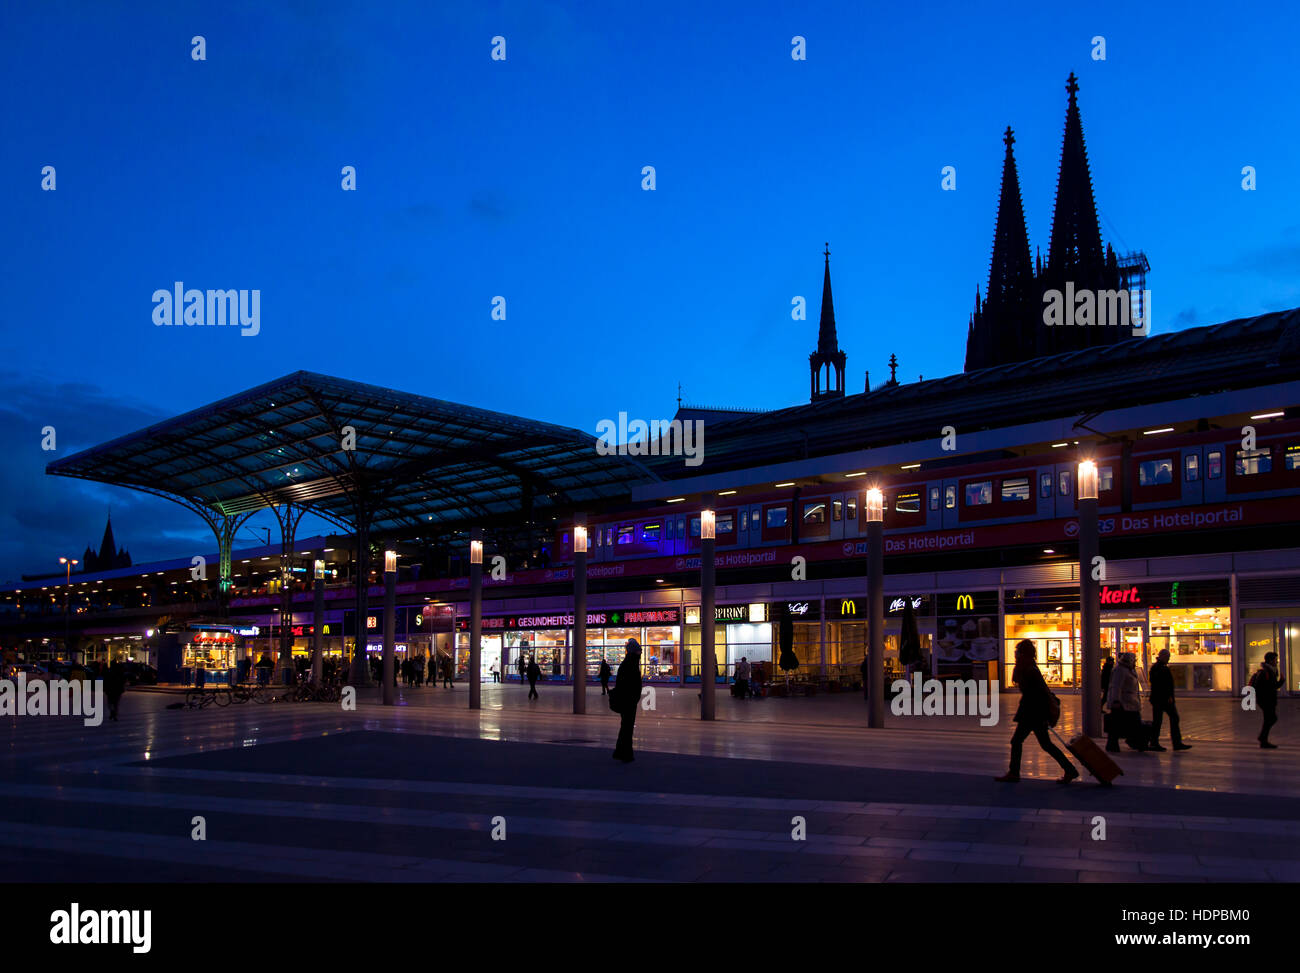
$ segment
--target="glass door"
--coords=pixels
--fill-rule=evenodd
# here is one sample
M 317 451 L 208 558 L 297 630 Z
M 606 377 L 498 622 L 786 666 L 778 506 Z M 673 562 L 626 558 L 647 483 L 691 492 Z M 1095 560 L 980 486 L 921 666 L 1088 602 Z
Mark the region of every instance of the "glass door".
M 1148 685 L 1146 673 L 1152 660 L 1148 658 L 1147 643 L 1147 626 L 1145 620 L 1111 620 L 1103 619 L 1100 629 L 1100 640 L 1103 659 L 1108 653 L 1118 665 L 1120 653 L 1131 652 L 1135 655 L 1137 671 L 1141 687 L 1145 690 Z
M 1300 690 L 1300 618 L 1284 619 L 1281 625 L 1285 633 L 1285 648 L 1280 661 L 1284 664 L 1280 671 L 1286 680 L 1282 692 L 1295 693 Z

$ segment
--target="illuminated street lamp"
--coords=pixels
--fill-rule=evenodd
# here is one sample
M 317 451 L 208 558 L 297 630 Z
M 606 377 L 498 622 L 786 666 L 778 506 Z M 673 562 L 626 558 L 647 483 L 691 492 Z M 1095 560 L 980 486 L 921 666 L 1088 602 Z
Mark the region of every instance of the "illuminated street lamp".
M 587 612 L 587 561 L 588 539 L 584 513 L 576 513 L 573 532 L 574 574 L 574 615 L 573 638 L 570 650 L 570 660 L 573 676 L 573 705 L 575 714 L 586 714 L 587 650 L 586 628 Z
M 868 706 L 868 725 L 872 728 L 883 728 L 885 707 L 884 678 L 884 653 L 883 512 L 884 506 L 883 491 L 874 486 L 866 491 L 864 510 L 867 526 L 867 577 L 868 633 L 866 690 Z
M 469 662 L 469 709 L 476 710 L 481 709 L 481 686 L 480 679 L 482 624 L 482 574 L 483 552 L 482 528 L 474 528 L 471 535 L 470 548 L 470 572 L 471 606 Z M 453 666 L 455 649 L 453 645 Z
M 700 610 L 701 644 L 700 676 L 701 680 L 701 719 L 708 721 L 714 720 L 716 716 L 716 685 L 717 673 L 715 635 L 715 566 L 716 515 L 714 510 L 706 507 L 700 514 L 701 560 L 701 606 Z
M 69 662 L 74 661 L 70 647 L 70 576 L 71 568 L 80 562 L 76 559 L 72 559 L 60 556 L 59 562 L 66 566 L 65 583 L 65 639 L 64 646 L 67 653 Z
M 573 550 L 575 554 L 584 554 L 588 553 L 588 537 L 587 526 L 577 523 L 574 527 Z
M 1104 576 L 1104 562 L 1099 558 L 1098 499 L 1099 476 L 1096 463 L 1089 458 L 1078 463 L 1076 482 L 1079 521 L 1078 568 L 1079 572 L 1081 656 L 1082 660 L 1081 687 L 1082 731 L 1090 737 L 1101 736 L 1103 728 L 1100 694 L 1101 690 L 1100 603 L 1099 582 Z
M 397 563 L 397 551 L 387 549 L 384 554 L 384 576 L 385 592 L 383 624 L 382 675 L 383 686 L 382 693 L 383 705 L 396 705 L 395 666 L 395 610 Z

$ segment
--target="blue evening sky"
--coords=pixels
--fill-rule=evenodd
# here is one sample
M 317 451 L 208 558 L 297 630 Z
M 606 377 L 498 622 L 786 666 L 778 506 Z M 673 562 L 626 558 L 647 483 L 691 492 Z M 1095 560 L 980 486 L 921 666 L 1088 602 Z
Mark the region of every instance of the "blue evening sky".
M 1295 6 L 1209 3 L 1000 4 L 509 2 L 9 2 L 0 10 L 0 89 L 5 147 L 0 158 L 0 212 L 9 242 L 0 269 L 5 470 L 0 483 L 0 578 L 31 572 L 99 537 L 109 506 L 118 536 L 137 560 L 189 553 L 207 530 L 180 508 L 125 492 L 44 477 L 45 462 L 297 369 L 309 369 L 594 431 L 601 417 L 671 417 L 680 381 L 688 404 L 775 408 L 805 402 L 820 299 L 823 240 L 831 243 L 836 312 L 851 393 L 885 379 L 891 352 L 905 381 L 960 372 L 975 287 L 985 287 L 1006 125 L 1013 125 L 1031 245 L 1047 246 L 1070 71 L 1080 76 L 1080 102 L 1104 240 L 1149 254 L 1156 333 L 1300 305 L 1300 139 L 1295 106 Z M 261 333 L 153 326 L 151 294 L 178 281 L 189 287 L 261 289 Z M 791 321 L 793 296 L 809 298 L 809 321 Z M 40 450 L 42 426 L 57 427 L 58 451 Z M 342 166 L 357 167 L 357 192 L 341 191 Z M 941 191 L 941 168 L 956 166 L 957 191 Z M 792 36 L 807 38 L 807 61 L 791 60 Z M 57 168 L 57 190 L 40 190 L 44 165 Z M 1258 190 L 1242 191 L 1244 165 L 1257 167 Z M 506 37 L 506 61 L 491 60 L 492 36 Z M 641 190 L 644 165 L 657 168 L 657 190 Z M 191 60 L 192 36 L 206 38 L 206 61 Z M 1106 61 L 1091 59 L 1093 36 L 1105 36 Z M 506 297 L 506 321 L 489 316 L 496 295 Z

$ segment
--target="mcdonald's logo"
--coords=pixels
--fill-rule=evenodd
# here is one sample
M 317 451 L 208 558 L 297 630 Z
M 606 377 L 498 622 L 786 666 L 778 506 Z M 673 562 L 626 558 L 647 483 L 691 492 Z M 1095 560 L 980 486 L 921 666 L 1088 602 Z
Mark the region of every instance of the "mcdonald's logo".
M 841 600 L 840 611 L 841 616 L 854 615 L 856 614 L 856 604 L 854 600 L 850 599 Z
M 969 594 L 961 594 L 957 600 L 957 611 L 968 610 L 974 611 L 974 603 L 973 596 Z

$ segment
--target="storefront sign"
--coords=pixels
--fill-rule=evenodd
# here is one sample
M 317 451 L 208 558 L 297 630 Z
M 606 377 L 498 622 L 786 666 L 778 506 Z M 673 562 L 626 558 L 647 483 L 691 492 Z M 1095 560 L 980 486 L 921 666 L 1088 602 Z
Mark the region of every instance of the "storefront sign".
M 680 610 L 676 607 L 665 608 L 616 610 L 604 612 L 588 612 L 587 623 L 588 628 L 614 627 L 632 627 L 680 624 Z M 575 619 L 573 613 L 502 616 L 482 619 L 483 630 L 529 631 L 534 630 L 572 629 Z M 457 631 L 470 631 L 470 619 L 464 616 L 457 618 Z
M 961 615 L 996 615 L 999 609 L 998 591 L 973 591 L 969 592 L 943 593 L 937 596 L 938 613 L 942 616 Z
M 796 621 L 803 621 L 816 619 L 820 618 L 820 603 L 815 601 L 789 601 L 773 604 L 774 614 L 779 614 L 782 610 Z
M 1199 580 L 1187 581 L 1164 581 L 1122 585 L 1104 584 L 1099 587 L 1099 603 L 1103 610 L 1144 610 L 1150 608 L 1226 607 L 1229 603 L 1229 586 L 1227 580 Z M 1078 586 L 1070 588 L 1016 590 L 1007 592 L 1006 612 L 1060 611 L 1077 612 L 1079 608 Z
M 909 601 L 915 614 L 925 616 L 931 615 L 933 610 L 931 602 L 931 596 L 927 595 L 907 596 L 896 597 L 886 596 L 886 615 L 901 615 Z

